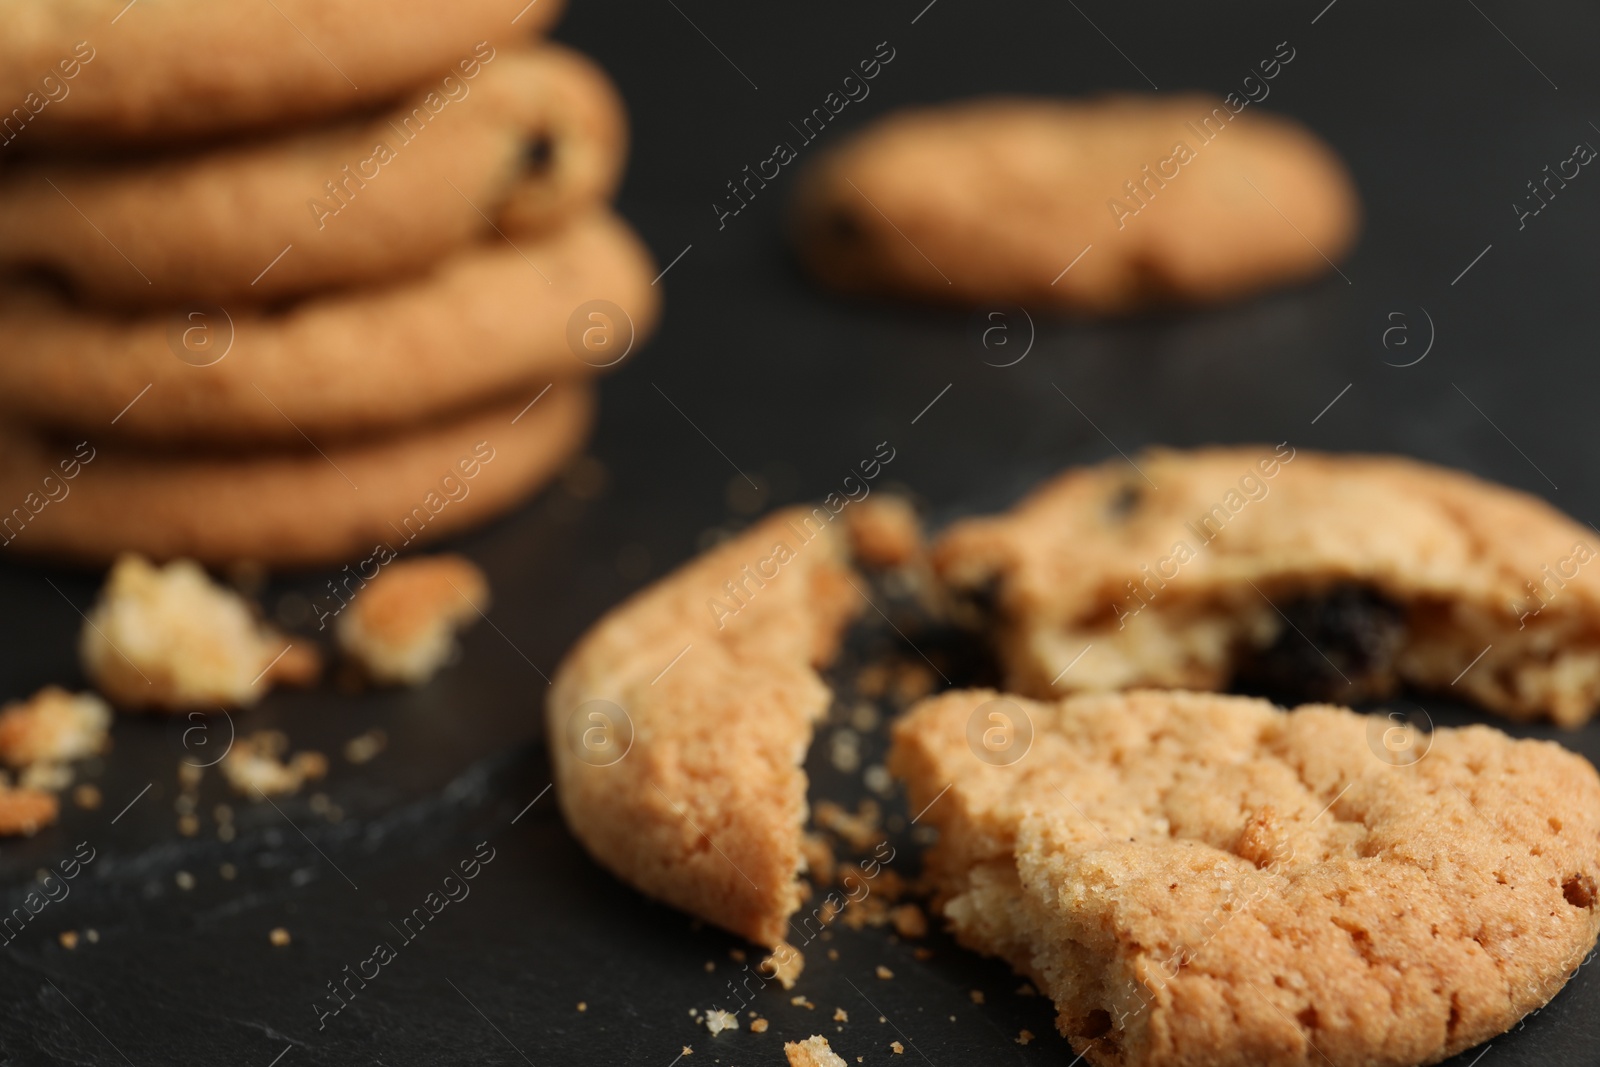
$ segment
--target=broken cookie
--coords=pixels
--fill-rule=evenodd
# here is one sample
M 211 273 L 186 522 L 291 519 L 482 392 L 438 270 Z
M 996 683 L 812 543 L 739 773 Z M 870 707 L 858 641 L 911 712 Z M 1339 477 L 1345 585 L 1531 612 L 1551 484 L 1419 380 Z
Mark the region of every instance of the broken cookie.
M 1004 958 L 1054 998 L 1061 1032 L 1096 1067 L 1434 1063 L 1500 1033 L 1553 998 L 1593 947 L 1600 924 L 1600 778 L 1584 759 L 1549 742 L 1513 740 L 1487 726 L 1436 730 L 1421 759 L 1400 766 L 1380 754 L 1367 717 L 1324 705 L 1284 712 L 1261 700 L 1179 692 L 1094 693 L 1045 704 L 988 691 L 952 691 L 923 702 L 897 724 L 891 764 L 941 838 L 927 859 L 943 913 L 965 945 Z
M 1004 661 L 1008 688 L 1035 696 L 1147 686 L 1248 690 L 1283 700 L 1334 700 L 1346 704 L 1390 695 L 1399 684 L 1458 695 L 1515 719 L 1548 718 L 1570 727 L 1588 720 L 1600 699 L 1600 569 L 1586 566 L 1596 558 L 1594 532 L 1534 497 L 1457 472 L 1399 457 L 1318 455 L 1284 445 L 1166 450 L 1068 472 L 1039 489 L 1008 514 L 958 522 L 935 544 L 934 567 L 966 623 L 987 633 Z
M 356 592 L 350 604 L 337 618 L 336 631 L 340 646 L 371 677 L 380 683 L 415 686 L 425 683 L 445 664 L 456 649 L 455 635 L 457 630 L 478 620 L 489 605 L 489 588 L 483 572 L 467 559 L 454 555 L 437 555 L 394 562 Z

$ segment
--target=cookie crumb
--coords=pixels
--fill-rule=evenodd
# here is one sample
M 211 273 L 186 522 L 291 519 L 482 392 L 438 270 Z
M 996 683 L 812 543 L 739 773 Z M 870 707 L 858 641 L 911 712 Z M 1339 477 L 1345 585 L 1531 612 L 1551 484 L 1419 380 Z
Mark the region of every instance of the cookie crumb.
M 707 960 L 704 965 L 704 970 L 708 973 L 713 973 L 715 969 L 715 965 L 713 961 Z
M 894 975 L 892 971 L 887 967 L 881 964 L 876 966 L 875 973 L 880 980 L 888 980 L 893 979 Z
M 713 1037 L 725 1030 L 738 1030 L 738 1020 L 736 1014 L 720 1009 L 712 1009 L 706 1013 L 705 1026 Z
M 729 950 L 729 956 L 733 961 L 742 963 L 746 961 L 746 954 L 743 949 L 733 948 Z
M 348 740 L 343 747 L 343 753 L 346 760 L 353 764 L 364 764 L 372 760 L 386 748 L 388 738 L 386 732 L 379 728 L 373 728 Z
M 1037 995 L 1037 991 L 1032 984 L 1028 982 L 1024 982 L 1017 988 L 1016 993 L 1020 996 L 1031 997 Z
M 753 1033 L 763 1033 L 767 1031 L 769 1027 L 769 1022 L 764 1018 L 758 1016 L 751 1021 L 749 1029 Z
M 1035 1036 L 1032 1032 L 1026 1029 L 1022 1029 L 1014 1042 L 1020 1045 L 1026 1046 L 1031 1043 Z
M 72 930 L 67 930 L 61 932 L 58 936 L 59 943 L 64 948 L 70 951 L 76 949 L 79 941 L 79 936 L 77 932 Z
M 193 837 L 198 833 L 200 826 L 198 818 L 192 814 L 183 814 L 177 821 L 177 829 L 179 834 L 186 837 Z
M 56 686 L 46 686 L 25 701 L 10 701 L 0 712 L 0 761 L 11 768 L 22 768 L 37 764 L 58 764 L 81 759 L 100 753 L 106 747 L 112 710 L 100 697 L 92 693 L 74 694 Z
M 903 1054 L 904 1050 L 904 1047 L 901 1042 L 897 1041 L 890 1042 L 890 1047 L 893 1053 L 897 1055 Z
M 185 870 L 181 870 L 175 873 L 174 878 L 175 883 L 180 890 L 189 891 L 193 889 L 196 883 L 193 875 L 189 872 Z
M 488 579 L 476 565 L 459 555 L 438 555 L 394 562 L 359 590 L 347 610 L 339 615 L 335 628 L 339 645 L 375 682 L 413 686 L 423 685 L 441 669 L 456 650 L 456 632 L 480 618 L 489 605 Z
M 73 799 L 78 807 L 85 810 L 94 810 L 99 808 L 103 799 L 100 789 L 92 783 L 84 783 L 77 786 L 73 791 Z
M 291 936 L 287 929 L 280 927 L 275 927 L 269 933 L 269 941 L 272 946 L 277 947 L 283 947 L 291 944 Z
M 783 989 L 788 990 L 793 988 L 804 969 L 804 957 L 800 951 L 787 943 L 780 943 L 758 966 L 759 971 L 778 980 Z
M 809 1010 L 815 1010 L 815 1004 L 803 995 L 797 995 L 791 998 L 790 1003 L 795 1006 L 801 1006 Z
M 578 1012 L 583 1013 L 587 1011 L 587 1004 L 585 1001 L 581 1001 L 576 1004 L 576 1009 Z
M 55 822 L 59 813 L 59 802 L 53 794 L 36 789 L 0 787 L 0 836 L 31 836 L 41 828 Z
M 921 938 L 927 934 L 927 924 L 924 912 L 915 904 L 909 903 L 896 906 L 889 911 L 890 918 L 898 934 L 906 938 Z
M 309 643 L 289 640 L 257 619 L 250 603 L 231 590 L 212 581 L 196 561 L 179 559 L 160 567 L 135 554 L 117 559 L 97 602 L 86 617 L 79 648 L 86 675 L 118 707 L 205 710 L 254 704 L 274 683 L 310 684 L 320 672 L 320 657 Z
M 265 730 L 239 738 L 221 762 L 222 771 L 234 790 L 243 795 L 274 795 L 297 792 L 306 781 L 323 778 L 327 771 L 327 759 L 322 753 L 311 751 L 295 753 L 286 763 L 282 758 L 288 750 L 288 738 L 281 731 Z
M 93 928 L 87 928 L 84 935 L 87 941 L 92 944 L 98 943 L 100 939 L 98 931 Z
M 848 1022 L 848 1013 L 841 1007 L 836 1007 L 833 1017 L 833 1021 L 840 1022 Z
M 234 880 L 237 874 L 237 869 L 233 863 L 223 863 L 219 869 L 220 876 L 223 880 L 230 881 Z
M 845 1067 L 845 1061 L 834 1052 L 826 1038 L 821 1035 L 813 1035 L 801 1042 L 785 1042 L 784 1049 L 789 1067 Z
M 981 1005 L 985 1003 L 985 994 L 980 990 L 974 989 L 969 991 L 969 995 L 972 1001 L 976 1005 Z

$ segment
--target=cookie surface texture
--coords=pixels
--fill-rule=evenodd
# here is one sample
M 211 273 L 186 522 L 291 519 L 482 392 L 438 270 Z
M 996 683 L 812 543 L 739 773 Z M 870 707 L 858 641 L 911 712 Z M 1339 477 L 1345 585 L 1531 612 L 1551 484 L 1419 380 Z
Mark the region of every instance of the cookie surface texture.
M 778 947 L 789 934 L 789 917 L 800 904 L 801 836 L 807 809 L 803 761 L 816 721 L 826 714 L 831 694 L 816 670 L 832 658 L 844 626 L 861 605 L 845 562 L 845 532 L 798 509 L 773 515 L 635 596 L 596 623 L 564 661 L 547 701 L 547 721 L 559 803 L 574 834 L 603 866 L 646 893 L 761 944 Z
M 1600 854 L 1600 780 L 1588 762 L 1550 742 L 1516 741 L 1482 725 L 1412 735 L 1422 757 L 1401 765 L 1379 755 L 1367 717 L 1321 705 L 1285 713 L 1264 701 L 1207 694 L 1150 691 L 1082 696 L 1047 705 L 986 691 L 960 691 L 924 701 L 896 726 L 891 768 L 909 781 L 912 810 L 948 791 L 926 814 L 942 834 L 928 861 L 946 917 L 965 944 L 1008 960 L 1055 1000 L 1060 1030 L 1096 1067 L 1293 1067 L 1430 1064 L 1488 1039 L 1553 998 L 1595 945 Z M 1015 732 L 991 747 L 970 727 L 975 718 L 989 730 L 1007 722 Z

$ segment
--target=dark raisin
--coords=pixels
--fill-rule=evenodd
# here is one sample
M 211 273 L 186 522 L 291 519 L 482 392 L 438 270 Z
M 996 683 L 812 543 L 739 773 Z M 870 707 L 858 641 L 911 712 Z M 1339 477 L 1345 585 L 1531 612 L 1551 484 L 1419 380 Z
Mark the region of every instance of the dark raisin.
M 541 174 L 548 170 L 553 160 L 555 152 L 555 141 L 548 133 L 541 133 L 534 136 L 525 147 L 523 155 L 525 165 L 532 173 Z
M 1127 520 L 1139 506 L 1143 495 L 1142 486 L 1135 483 L 1124 483 L 1115 490 L 1108 504 L 1108 514 L 1111 519 L 1119 522 Z
M 1348 703 L 1387 696 L 1396 682 L 1395 660 L 1405 640 L 1405 614 L 1402 607 L 1369 587 L 1342 583 L 1319 593 L 1277 601 L 1276 607 L 1287 621 L 1269 646 L 1245 652 L 1236 669 L 1232 687 L 1238 691 L 1266 696 L 1280 702 L 1329 701 Z

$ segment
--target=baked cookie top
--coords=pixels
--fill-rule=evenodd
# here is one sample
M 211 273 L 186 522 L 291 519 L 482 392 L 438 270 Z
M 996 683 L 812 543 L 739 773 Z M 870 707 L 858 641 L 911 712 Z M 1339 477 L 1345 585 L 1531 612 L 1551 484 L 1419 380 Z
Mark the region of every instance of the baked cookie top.
M 1075 101 L 998 97 L 903 111 L 877 121 L 814 161 L 797 191 L 794 232 L 803 259 L 819 279 L 836 288 L 960 303 L 1004 301 L 1114 314 L 1161 301 L 1197 302 L 1221 299 L 1326 273 L 1353 243 L 1360 211 L 1351 178 L 1329 147 L 1296 122 L 1243 104 L 1196 94 L 1119 95 Z
M 1072 470 L 1042 486 L 1008 514 L 958 522 L 935 544 L 934 564 L 944 583 L 996 626 L 1010 686 L 1036 695 L 1147 685 L 1213 689 L 1250 675 L 1274 690 L 1297 674 L 1319 697 L 1346 700 L 1388 692 L 1396 681 L 1463 694 L 1505 714 L 1582 722 L 1600 698 L 1600 568 L 1590 566 L 1600 537 L 1539 499 L 1459 472 L 1400 457 L 1314 454 L 1284 444 L 1181 450 L 1153 449 L 1134 459 Z
M 776 513 L 621 604 L 592 628 L 562 663 L 547 702 L 547 719 L 557 793 L 569 827 L 599 862 L 642 891 L 767 946 L 779 947 L 788 934 L 788 918 L 800 903 L 801 833 L 807 810 L 803 761 L 816 721 L 826 713 L 831 696 L 816 668 L 832 658 L 844 627 L 860 606 L 846 567 L 846 532 L 801 509 Z
M 1485 726 L 1420 733 L 1328 706 L 1308 706 L 1286 713 L 1260 700 L 1195 693 L 1140 691 L 1041 703 L 987 691 L 958 691 L 925 700 L 896 725 L 890 767 L 909 782 L 910 801 L 942 834 L 928 861 L 946 915 L 965 944 L 1007 958 L 1054 997 L 1063 1034 L 1095 1065 L 1429 1064 L 1500 1033 L 1555 994 L 1595 944 L 1600 856 L 1600 780 L 1588 762 L 1550 742 L 1513 740 Z M 1420 758 L 1397 764 L 1381 734 L 1400 729 Z

